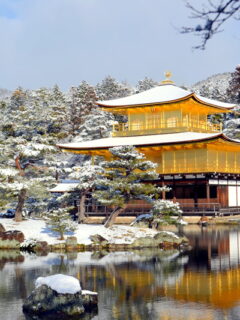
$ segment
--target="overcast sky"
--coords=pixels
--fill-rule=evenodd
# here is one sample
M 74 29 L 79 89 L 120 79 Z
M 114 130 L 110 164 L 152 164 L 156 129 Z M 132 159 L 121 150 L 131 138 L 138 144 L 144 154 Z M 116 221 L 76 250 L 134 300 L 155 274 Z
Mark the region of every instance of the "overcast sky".
M 179 85 L 190 85 L 216 73 L 233 71 L 240 62 L 240 22 L 232 20 L 224 25 L 224 32 L 218 34 L 209 42 L 205 51 L 192 50 L 192 46 L 198 44 L 199 39 L 193 36 L 180 34 L 178 28 L 196 23 L 189 18 L 190 12 L 185 7 L 184 0 L 34 0 L 0 0 L 0 88 L 13 89 L 20 85 L 26 88 L 34 89 L 44 86 L 52 86 L 56 83 L 64 90 L 85 80 L 94 85 L 107 75 L 111 75 L 120 81 L 126 81 L 133 85 L 139 80 L 147 76 L 159 81 L 163 79 L 163 71 L 170 70 L 173 74 L 173 80 Z M 190 2 L 199 4 L 207 0 L 193 0 Z

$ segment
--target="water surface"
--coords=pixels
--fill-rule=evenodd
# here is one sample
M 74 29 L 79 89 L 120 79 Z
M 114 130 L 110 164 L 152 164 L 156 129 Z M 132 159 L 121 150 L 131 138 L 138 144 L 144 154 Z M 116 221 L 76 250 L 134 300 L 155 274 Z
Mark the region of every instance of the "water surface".
M 113 319 L 126 320 L 152 319 L 167 320 L 196 320 L 235 320 L 240 319 L 240 229 L 236 227 L 213 227 L 201 228 L 197 226 L 187 226 L 176 231 L 189 237 L 192 249 L 188 252 L 153 250 L 140 250 L 129 252 L 96 252 L 72 253 L 67 255 L 51 253 L 46 256 L 39 256 L 8 251 L 0 251 L 0 318 L 6 320 L 26 320 L 21 310 L 23 301 L 31 292 L 34 287 L 34 281 L 37 277 L 61 273 L 75 276 L 80 280 L 82 288 L 99 292 L 99 314 L 90 317 L 94 320 L 109 320 Z

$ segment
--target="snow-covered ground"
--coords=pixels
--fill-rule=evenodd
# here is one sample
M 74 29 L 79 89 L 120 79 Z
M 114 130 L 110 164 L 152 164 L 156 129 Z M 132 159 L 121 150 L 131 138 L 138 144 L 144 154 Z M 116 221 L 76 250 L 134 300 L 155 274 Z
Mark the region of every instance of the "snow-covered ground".
M 73 236 L 77 237 L 78 243 L 86 245 L 91 244 L 90 236 L 96 234 L 100 235 L 109 241 L 109 243 L 116 244 L 129 244 L 133 242 L 136 238 L 147 237 L 153 237 L 156 235 L 157 231 L 150 229 L 141 228 L 137 228 L 129 226 L 122 226 L 116 225 L 110 228 L 106 228 L 102 225 L 84 224 L 79 224 L 77 230 L 74 232 L 70 232 L 66 234 L 65 238 L 68 236 Z M 0 222 L 5 228 L 7 230 L 18 230 L 23 232 L 25 236 L 25 240 L 34 239 L 41 241 L 46 241 L 50 244 L 59 243 L 63 241 L 58 240 L 58 234 L 50 230 L 46 224 L 44 220 L 37 219 L 33 219 L 25 220 L 21 222 L 16 222 L 11 219 L 1 219 Z M 177 237 L 175 234 L 171 233 L 173 235 Z

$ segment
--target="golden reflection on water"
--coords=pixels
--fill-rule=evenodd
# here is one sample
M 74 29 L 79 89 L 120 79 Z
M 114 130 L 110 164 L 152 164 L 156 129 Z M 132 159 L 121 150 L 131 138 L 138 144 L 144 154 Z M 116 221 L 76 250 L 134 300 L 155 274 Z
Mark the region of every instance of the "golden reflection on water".
M 14 295 L 22 299 L 30 292 L 29 287 L 36 275 L 47 275 L 57 273 L 64 273 L 72 275 L 80 279 L 82 288 L 99 292 L 99 320 L 197 320 L 240 320 L 240 238 L 238 229 L 228 230 L 224 228 L 209 228 L 201 229 L 195 226 L 184 229 L 184 234 L 188 237 L 192 245 L 192 250 L 180 254 L 176 251 L 146 250 L 139 250 L 128 254 L 103 252 L 93 253 L 74 253 L 67 256 L 51 254 L 43 258 L 44 263 L 40 264 L 38 268 L 30 267 L 32 258 L 18 253 L 0 251 L 0 270 L 2 274 L 0 289 L 0 298 L 5 298 Z M 12 292 L 9 291 L 10 284 L 9 278 L 11 282 Z M 42 258 L 36 257 L 35 263 Z

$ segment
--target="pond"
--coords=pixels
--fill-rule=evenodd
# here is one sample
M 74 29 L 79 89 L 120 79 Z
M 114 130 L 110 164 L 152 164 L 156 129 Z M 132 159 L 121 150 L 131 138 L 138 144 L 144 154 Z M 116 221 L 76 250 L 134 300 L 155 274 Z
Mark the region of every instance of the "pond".
M 170 319 L 179 320 L 219 320 L 223 319 L 234 320 L 240 319 L 240 228 L 223 226 L 200 228 L 197 224 L 177 230 L 181 234 L 187 235 L 193 248 L 187 252 L 152 250 L 137 250 L 130 252 L 89 252 L 65 254 L 51 253 L 45 256 L 39 256 L 9 251 L 0 251 L 0 318 L 6 320 L 21 320 L 25 319 L 21 309 L 23 301 L 30 293 L 34 287 L 34 281 L 37 277 L 61 273 L 75 276 L 80 280 L 82 288 L 99 292 L 99 310 L 98 315 L 92 315 L 87 319 L 98 320 L 110 320 L 114 319 L 125 320 L 155 319 L 166 320 Z

